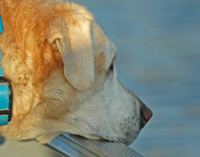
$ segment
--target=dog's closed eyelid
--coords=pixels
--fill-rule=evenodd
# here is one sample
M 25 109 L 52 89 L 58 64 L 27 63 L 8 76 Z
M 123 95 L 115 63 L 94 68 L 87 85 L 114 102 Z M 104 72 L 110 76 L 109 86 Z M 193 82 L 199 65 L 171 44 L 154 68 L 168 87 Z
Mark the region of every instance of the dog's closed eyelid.
M 113 73 L 114 69 L 114 62 L 112 62 L 108 68 L 106 73 L 107 75 L 108 76 Z
M 109 70 L 113 72 L 114 68 L 114 63 L 111 63 L 110 68 L 109 66 Z
M 108 68 L 107 66 L 107 75 L 113 72 L 114 68 L 114 62 L 117 56 L 115 52 L 113 59 L 112 57 L 112 59 L 111 63 L 110 63 Z

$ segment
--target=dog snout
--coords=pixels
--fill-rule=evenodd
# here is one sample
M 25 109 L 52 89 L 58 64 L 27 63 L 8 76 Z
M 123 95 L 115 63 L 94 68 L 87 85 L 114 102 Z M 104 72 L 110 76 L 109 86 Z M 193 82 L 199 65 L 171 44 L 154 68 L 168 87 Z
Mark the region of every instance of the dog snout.
M 141 127 L 142 129 L 151 118 L 153 116 L 153 112 L 150 110 L 152 109 L 150 109 L 144 104 L 142 104 L 141 111 Z

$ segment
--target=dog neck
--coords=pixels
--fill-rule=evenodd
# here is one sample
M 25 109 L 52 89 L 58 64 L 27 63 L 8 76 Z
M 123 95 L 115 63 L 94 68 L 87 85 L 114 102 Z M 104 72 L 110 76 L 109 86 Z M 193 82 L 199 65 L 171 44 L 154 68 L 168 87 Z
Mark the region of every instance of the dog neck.
M 9 80 L 6 79 L 3 73 L 3 70 L 0 64 L 0 103 L 1 101 L 0 106 L 0 125 L 5 125 L 11 120 L 12 106 L 12 88 Z M 1 20 L 1 16 L 0 19 L 0 33 L 2 33 L 3 29 L 2 21 Z M 2 58 L 1 52 L 0 50 L 0 63 Z

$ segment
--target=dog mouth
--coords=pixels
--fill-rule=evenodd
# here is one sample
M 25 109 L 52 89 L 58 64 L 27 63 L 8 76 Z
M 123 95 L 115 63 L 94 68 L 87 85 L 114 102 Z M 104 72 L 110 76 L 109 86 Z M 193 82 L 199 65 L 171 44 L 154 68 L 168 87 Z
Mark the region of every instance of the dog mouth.
M 126 145 L 130 145 L 137 137 L 138 136 L 141 129 L 140 128 L 145 126 L 141 124 L 140 125 L 141 121 L 141 119 L 139 123 L 139 120 L 135 125 L 132 125 L 129 123 L 126 124 L 126 122 L 123 126 L 123 128 L 120 127 L 118 131 L 117 130 L 113 131 L 112 131 L 108 133 L 108 132 L 109 131 L 105 132 L 104 133 L 105 129 L 102 133 L 102 130 L 95 131 L 95 134 L 92 135 L 96 135 L 94 136 L 99 137 L 100 140 L 108 142 L 113 142 L 122 143 Z
M 118 143 L 122 143 L 128 146 L 129 145 L 136 139 L 134 138 L 135 139 L 127 138 L 114 137 L 106 136 L 108 137 L 99 136 L 101 141 L 110 142 Z

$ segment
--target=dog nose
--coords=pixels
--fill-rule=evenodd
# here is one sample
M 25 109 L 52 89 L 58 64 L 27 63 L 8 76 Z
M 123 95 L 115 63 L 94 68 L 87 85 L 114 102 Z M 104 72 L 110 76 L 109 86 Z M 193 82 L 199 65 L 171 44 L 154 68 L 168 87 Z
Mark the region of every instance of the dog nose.
M 149 120 L 150 120 L 153 115 L 152 110 L 151 112 L 151 108 L 150 110 L 146 105 L 143 104 L 141 110 L 141 128 L 143 128 Z

